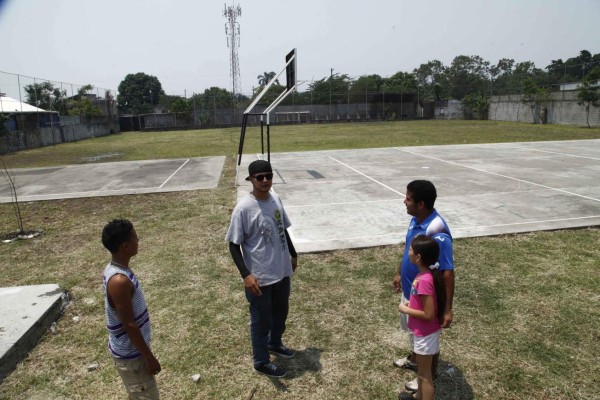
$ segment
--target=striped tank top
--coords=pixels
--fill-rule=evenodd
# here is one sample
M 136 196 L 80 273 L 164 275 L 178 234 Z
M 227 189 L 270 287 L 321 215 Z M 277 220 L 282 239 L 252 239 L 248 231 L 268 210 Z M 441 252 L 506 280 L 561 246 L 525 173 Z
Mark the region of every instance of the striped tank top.
M 132 299 L 133 312 L 136 323 L 139 328 L 146 343 L 150 345 L 151 333 L 150 320 L 146 303 L 142 288 L 132 270 L 111 261 L 106 267 L 103 276 L 104 297 L 105 307 L 106 325 L 109 335 L 109 339 L 108 346 L 111 353 L 115 358 L 126 359 L 132 359 L 139 358 L 141 354 L 131 342 L 125 330 L 117 312 L 110 304 L 108 300 L 107 289 L 107 285 L 110 279 L 116 274 L 120 274 L 124 275 L 132 282 L 134 289 Z

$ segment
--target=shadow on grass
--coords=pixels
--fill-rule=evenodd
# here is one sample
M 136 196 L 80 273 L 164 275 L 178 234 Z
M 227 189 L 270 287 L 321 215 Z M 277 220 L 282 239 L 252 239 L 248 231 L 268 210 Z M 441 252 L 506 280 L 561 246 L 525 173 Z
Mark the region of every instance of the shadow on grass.
M 464 400 L 471 400 L 475 398 L 471 387 L 464 376 L 461 370 L 456 366 L 442 360 L 440 360 L 438 367 L 438 377 L 436 387 L 436 399 L 453 400 L 457 399 Z
M 322 350 L 315 348 L 307 348 L 303 350 L 295 350 L 295 356 L 291 359 L 286 359 L 279 357 L 274 358 L 276 363 L 286 369 L 287 373 L 284 379 L 269 378 L 278 391 L 282 392 L 286 392 L 289 390 L 284 380 L 289 380 L 299 378 L 307 372 L 317 372 L 321 370 L 322 366 L 320 360 Z
M 472 389 L 461 371 L 456 366 L 442 360 L 440 360 L 438 367 L 438 377 L 435 386 L 435 400 L 474 400 L 474 395 Z M 401 399 L 413 399 L 413 394 L 403 389 L 398 397 Z M 407 381 L 415 378 L 417 374 L 412 374 L 407 379 Z

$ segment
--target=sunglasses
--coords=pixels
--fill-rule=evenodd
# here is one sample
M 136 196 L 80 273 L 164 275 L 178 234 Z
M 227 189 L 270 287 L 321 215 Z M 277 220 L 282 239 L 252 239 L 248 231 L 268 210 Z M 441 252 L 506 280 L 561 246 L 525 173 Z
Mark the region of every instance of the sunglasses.
M 262 182 L 265 178 L 269 181 L 271 181 L 274 175 L 272 174 L 274 173 L 267 173 L 269 174 L 255 175 L 254 176 L 254 177 L 257 181 Z

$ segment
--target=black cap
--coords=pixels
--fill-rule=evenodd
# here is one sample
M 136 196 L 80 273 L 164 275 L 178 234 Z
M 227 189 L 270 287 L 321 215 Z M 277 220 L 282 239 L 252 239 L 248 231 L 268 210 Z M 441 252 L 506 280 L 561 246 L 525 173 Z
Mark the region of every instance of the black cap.
M 269 162 L 264 160 L 256 160 L 249 164 L 248 170 L 249 174 L 249 176 L 245 179 L 249 181 L 251 176 L 252 176 L 259 173 L 272 173 L 272 168 Z

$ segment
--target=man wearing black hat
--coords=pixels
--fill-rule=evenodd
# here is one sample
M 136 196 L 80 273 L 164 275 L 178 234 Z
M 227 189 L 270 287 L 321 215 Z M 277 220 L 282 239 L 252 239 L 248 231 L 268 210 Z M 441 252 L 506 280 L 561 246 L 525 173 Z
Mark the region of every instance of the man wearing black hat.
M 295 354 L 283 344 L 282 338 L 288 313 L 290 290 L 290 278 L 297 266 L 297 255 L 287 230 L 291 225 L 280 198 L 270 190 L 272 185 L 273 173 L 270 163 L 264 160 L 256 160 L 249 165 L 249 174 L 246 180 L 251 182 L 253 187 L 252 192 L 240 199 L 233 211 L 229 228 L 226 236 L 232 257 L 243 279 L 246 297 L 249 303 L 250 315 L 250 329 L 253 353 L 254 370 L 271 377 L 282 378 L 287 371 L 270 361 L 270 352 L 281 358 L 292 358 Z

